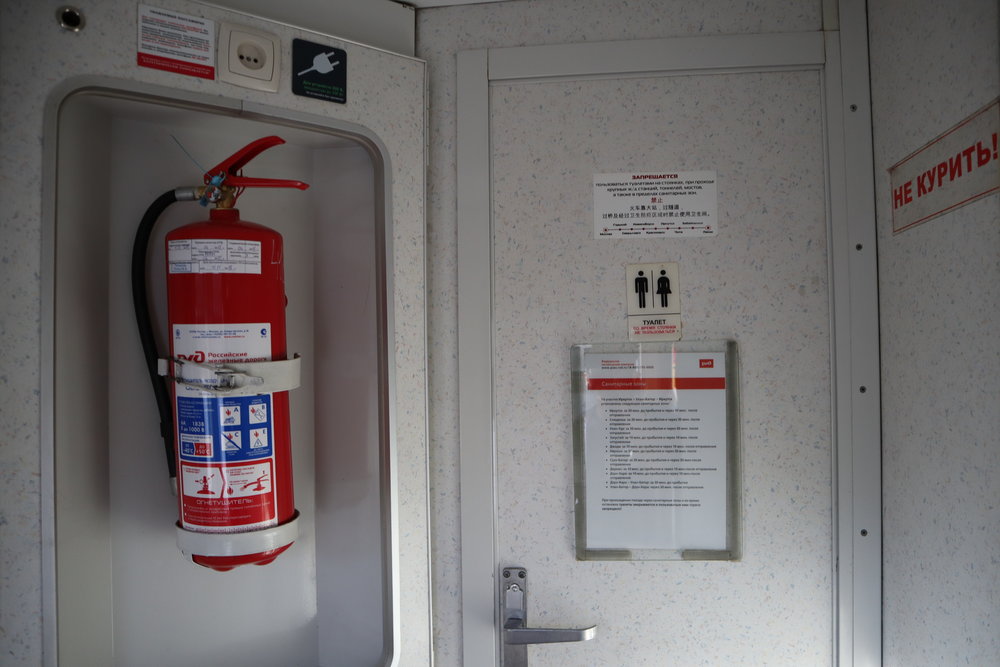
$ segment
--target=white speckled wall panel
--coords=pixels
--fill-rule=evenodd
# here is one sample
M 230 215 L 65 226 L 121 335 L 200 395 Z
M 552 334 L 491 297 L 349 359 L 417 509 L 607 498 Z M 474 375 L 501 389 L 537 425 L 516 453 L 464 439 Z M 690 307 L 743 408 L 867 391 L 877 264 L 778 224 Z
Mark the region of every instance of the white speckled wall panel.
M 807 31 L 821 29 L 821 3 L 779 0 L 749 4 L 739 0 L 681 0 L 667 4 L 660 0 L 521 0 L 513 2 L 418 11 L 418 56 L 427 59 L 430 78 L 430 166 L 428 186 L 429 308 L 428 336 L 429 354 L 432 507 L 434 519 L 435 664 L 449 667 L 461 664 L 461 639 L 456 629 L 461 626 L 458 444 L 456 307 L 455 128 L 455 57 L 461 49 L 678 36 Z M 618 330 L 615 323 L 622 314 L 612 305 L 581 295 L 595 310 L 586 324 L 596 338 Z M 744 305 L 732 304 L 733 319 L 741 325 L 749 323 L 754 313 Z M 694 618 L 687 632 L 713 637 L 720 631 Z M 619 271 L 596 266 L 592 281 L 618 281 Z M 561 346 L 553 363 L 560 363 L 568 354 Z M 625 564 L 623 568 L 641 571 L 647 566 Z M 823 642 L 829 643 L 828 623 L 823 629 Z M 690 316 L 702 306 L 690 303 Z M 659 661 L 673 660 L 674 652 Z M 828 412 L 820 423 L 828 424 Z M 820 275 L 825 285 L 825 269 Z M 567 499 L 572 491 L 564 488 Z M 696 564 L 692 570 L 706 567 Z
M 730 664 L 744 661 L 825 664 L 831 655 L 831 480 L 829 318 L 820 83 L 816 72 L 647 78 L 493 86 L 491 95 L 494 199 L 495 402 L 501 563 L 525 565 L 532 574 L 532 625 L 581 627 L 597 622 L 600 638 L 584 645 L 531 647 L 533 665 L 658 664 L 669 653 L 680 664 Z M 574 558 L 573 473 L 568 358 L 571 343 L 624 341 L 625 263 L 675 260 L 679 265 L 685 340 L 735 339 L 741 345 L 743 424 L 744 559 L 738 563 L 580 563 Z M 720 234 L 709 239 L 593 239 L 592 174 L 624 171 L 688 171 L 716 169 L 719 187 Z
M 884 609 L 884 657 L 886 665 L 1000 665 L 1000 632 L 996 622 L 1000 599 L 1000 529 L 1000 353 L 996 333 L 1000 320 L 1000 198 L 995 194 L 894 236 L 891 221 L 891 194 L 887 168 L 1000 95 L 997 3 L 993 0 L 957 0 L 945 3 L 928 0 L 869 0 L 879 257 L 883 402 Z
M 42 662 L 40 394 L 42 286 L 42 148 L 54 140 L 43 132 L 44 105 L 57 87 L 76 76 L 97 75 L 243 100 L 364 125 L 384 142 L 391 167 L 395 283 L 394 287 L 397 443 L 399 468 L 402 635 L 404 663 L 426 664 L 430 651 L 427 489 L 425 434 L 426 397 L 424 314 L 424 62 L 184 0 L 154 0 L 149 4 L 218 20 L 230 20 L 280 35 L 287 64 L 293 36 L 334 43 L 348 51 L 351 68 L 347 105 L 338 105 L 290 95 L 286 77 L 282 94 L 274 95 L 136 66 L 136 1 L 98 0 L 81 4 L 87 27 L 77 35 L 59 29 L 52 3 L 0 2 L 0 106 L 0 145 L 4 146 L 0 174 L 4 205 L 0 220 L 0 264 L 4 285 L 0 326 L 0 496 L 0 639 L 3 665 L 38 665 Z

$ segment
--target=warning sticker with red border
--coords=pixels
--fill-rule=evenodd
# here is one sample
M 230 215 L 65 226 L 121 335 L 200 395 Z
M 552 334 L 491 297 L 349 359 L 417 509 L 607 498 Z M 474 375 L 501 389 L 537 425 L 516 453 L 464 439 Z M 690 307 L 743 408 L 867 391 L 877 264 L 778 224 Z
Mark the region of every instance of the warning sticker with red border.
M 184 75 L 208 79 L 215 79 L 216 45 L 215 21 L 140 4 L 137 18 L 138 40 L 137 62 L 139 66 L 173 72 Z
M 273 459 L 244 463 L 211 463 L 203 464 L 182 462 L 179 476 L 180 482 L 183 528 L 205 532 L 242 532 L 250 529 L 277 525 Z
M 894 235 L 942 215 L 1000 190 L 1000 150 L 997 145 L 1000 131 L 1000 97 L 889 168 L 892 208 L 892 226 Z

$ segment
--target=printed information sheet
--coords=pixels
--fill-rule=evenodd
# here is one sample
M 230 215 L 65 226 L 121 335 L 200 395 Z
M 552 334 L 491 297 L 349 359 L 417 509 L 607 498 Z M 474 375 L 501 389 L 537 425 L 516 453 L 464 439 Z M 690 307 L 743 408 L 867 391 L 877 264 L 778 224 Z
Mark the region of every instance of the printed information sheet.
M 214 21 L 170 10 L 139 4 L 138 9 L 138 34 L 137 65 L 200 78 L 215 79 L 216 33 Z
M 730 549 L 727 516 L 729 508 L 728 484 L 727 397 L 726 355 L 725 351 L 610 353 L 586 351 L 580 357 L 577 406 L 582 422 L 582 445 L 585 473 L 585 528 L 587 550 L 695 550 L 724 551 Z
M 625 173 L 594 174 L 593 182 L 594 237 L 598 239 L 611 238 L 683 236 L 713 236 L 718 232 L 716 171 L 692 171 L 687 172 Z

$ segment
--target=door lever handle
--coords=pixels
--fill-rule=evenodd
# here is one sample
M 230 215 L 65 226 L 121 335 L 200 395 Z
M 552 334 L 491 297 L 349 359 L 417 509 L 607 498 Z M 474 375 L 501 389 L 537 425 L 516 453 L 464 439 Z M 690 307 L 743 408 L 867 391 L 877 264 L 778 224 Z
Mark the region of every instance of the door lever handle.
M 500 592 L 500 609 L 502 622 L 501 667 L 527 667 L 527 645 L 586 641 L 594 638 L 596 634 L 596 626 L 578 629 L 566 628 L 535 628 L 527 627 L 527 574 L 525 569 L 520 567 L 505 567 L 501 569 Z
M 578 642 L 593 639 L 596 634 L 596 626 L 591 626 L 586 628 L 574 629 L 546 628 L 533 628 L 523 627 L 523 622 L 519 619 L 509 619 L 505 625 L 503 633 L 504 644 L 519 645 L 549 643 Z

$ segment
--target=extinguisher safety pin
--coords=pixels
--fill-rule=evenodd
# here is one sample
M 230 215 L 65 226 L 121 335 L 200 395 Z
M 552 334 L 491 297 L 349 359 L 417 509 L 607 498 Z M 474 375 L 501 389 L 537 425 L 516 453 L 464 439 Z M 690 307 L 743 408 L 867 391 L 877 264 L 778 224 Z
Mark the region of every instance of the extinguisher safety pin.
M 202 189 L 201 195 L 198 202 L 203 206 L 207 206 L 210 203 L 214 204 L 220 201 L 225 197 L 225 193 L 222 187 L 226 178 L 224 172 L 207 178 L 206 184 Z

